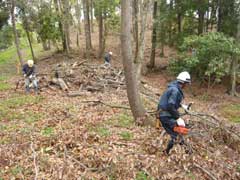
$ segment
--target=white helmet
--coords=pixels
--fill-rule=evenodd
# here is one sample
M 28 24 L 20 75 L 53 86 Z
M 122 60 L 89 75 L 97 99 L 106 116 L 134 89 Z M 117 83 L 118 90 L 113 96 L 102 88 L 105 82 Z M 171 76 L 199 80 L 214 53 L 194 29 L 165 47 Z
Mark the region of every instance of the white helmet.
M 109 54 L 112 55 L 114 54 L 110 51 Z
M 34 65 L 34 61 L 32 60 L 28 60 L 27 63 L 29 67 L 32 67 Z
M 183 83 L 191 83 L 191 78 L 189 73 L 185 71 L 186 72 L 181 72 L 177 77 L 177 81 Z

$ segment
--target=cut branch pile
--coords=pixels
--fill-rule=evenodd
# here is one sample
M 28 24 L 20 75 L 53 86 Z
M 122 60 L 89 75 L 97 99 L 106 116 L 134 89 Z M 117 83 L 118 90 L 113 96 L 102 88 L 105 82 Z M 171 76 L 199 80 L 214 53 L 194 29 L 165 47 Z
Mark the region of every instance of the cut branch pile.
M 46 89 L 55 90 L 60 89 L 64 91 L 68 92 L 68 96 L 74 97 L 88 94 L 90 92 L 102 92 L 109 88 L 114 89 L 125 88 L 125 78 L 122 70 L 116 69 L 112 67 L 107 67 L 103 65 L 97 66 L 99 65 L 90 64 L 85 61 L 80 61 L 82 62 L 77 62 L 70 64 L 65 63 L 59 64 L 52 70 L 52 74 L 38 74 L 39 87 L 41 91 L 45 91 Z M 16 83 L 16 90 L 24 86 L 24 80 L 22 79 Z

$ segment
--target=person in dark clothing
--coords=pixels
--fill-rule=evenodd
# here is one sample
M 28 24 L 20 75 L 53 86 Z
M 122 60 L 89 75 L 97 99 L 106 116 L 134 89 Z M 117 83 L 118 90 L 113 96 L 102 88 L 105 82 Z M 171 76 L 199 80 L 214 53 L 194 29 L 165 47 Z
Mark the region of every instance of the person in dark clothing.
M 107 52 L 104 57 L 104 64 L 106 65 L 110 65 L 111 59 L 111 58 L 113 54 L 112 52 Z
M 163 94 L 160 99 L 158 106 L 158 110 L 161 123 L 163 127 L 166 131 L 171 137 L 170 141 L 169 142 L 165 151 L 168 155 L 174 144 L 179 134 L 178 133 L 174 131 L 174 127 L 180 124 L 181 122 L 181 125 L 185 126 L 184 122 L 180 117 L 178 110 L 181 106 L 181 103 L 184 97 L 182 90 L 185 86 L 191 82 L 191 78 L 189 73 L 187 72 L 183 72 L 178 75 L 177 80 L 176 80 L 169 84 L 167 89 Z M 181 143 L 184 143 L 183 138 Z
M 24 64 L 22 70 L 25 80 L 25 87 L 27 94 L 30 90 L 30 87 L 32 83 L 34 89 L 37 94 L 38 90 L 38 85 L 36 77 L 36 67 L 34 65 L 34 61 L 32 60 L 28 60 L 26 64 Z

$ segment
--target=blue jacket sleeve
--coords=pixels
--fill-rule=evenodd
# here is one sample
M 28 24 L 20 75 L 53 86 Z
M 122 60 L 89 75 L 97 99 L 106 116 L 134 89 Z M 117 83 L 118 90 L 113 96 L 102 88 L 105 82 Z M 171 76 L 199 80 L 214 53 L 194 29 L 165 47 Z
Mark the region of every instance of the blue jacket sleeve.
M 22 73 L 24 74 L 28 73 L 26 71 L 26 67 L 25 64 L 22 68 Z
M 178 92 L 174 90 L 173 89 L 169 97 L 168 102 L 168 108 L 167 108 L 168 110 L 175 119 L 178 119 L 180 117 L 179 113 L 176 108 L 176 107 Z

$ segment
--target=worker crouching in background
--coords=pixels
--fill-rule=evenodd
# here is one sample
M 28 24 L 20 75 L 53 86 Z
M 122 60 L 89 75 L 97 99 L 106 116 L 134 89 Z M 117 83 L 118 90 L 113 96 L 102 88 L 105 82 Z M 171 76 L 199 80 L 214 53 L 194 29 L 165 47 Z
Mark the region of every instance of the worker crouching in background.
M 22 70 L 25 80 L 25 87 L 26 93 L 29 93 L 30 89 L 30 88 L 34 88 L 35 93 L 38 93 L 38 84 L 36 76 L 36 68 L 34 64 L 34 61 L 32 60 L 28 60 L 26 64 L 24 64 Z

